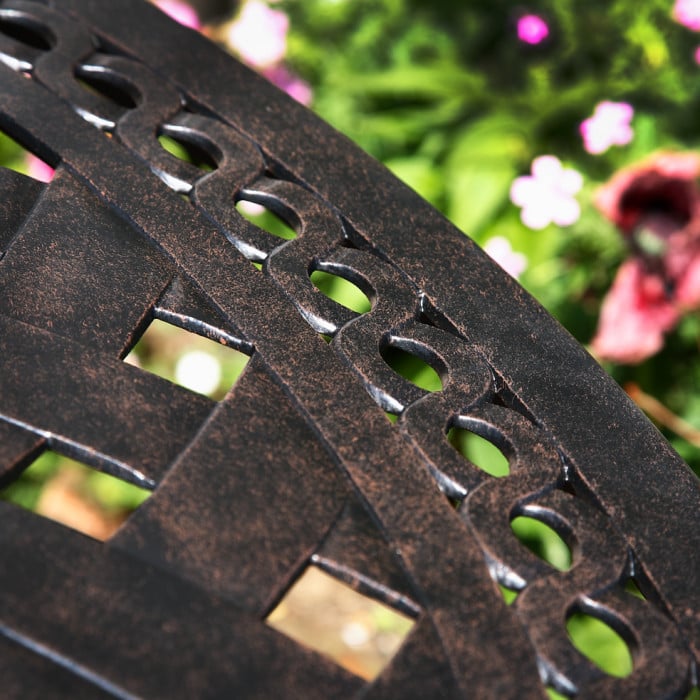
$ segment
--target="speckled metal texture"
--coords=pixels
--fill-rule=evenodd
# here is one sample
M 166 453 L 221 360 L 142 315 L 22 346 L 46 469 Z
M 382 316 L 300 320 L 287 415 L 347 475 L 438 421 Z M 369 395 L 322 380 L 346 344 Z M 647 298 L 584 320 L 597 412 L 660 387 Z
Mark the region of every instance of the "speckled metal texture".
M 14 698 L 542 698 L 546 687 L 580 698 L 683 698 L 694 682 L 700 646 L 700 491 L 696 477 L 582 348 L 512 280 L 443 217 L 345 138 L 207 41 L 140 0 L 3 0 L 0 5 L 0 127 L 58 170 L 47 186 L 7 170 L 0 173 L 0 478 L 7 485 L 44 449 L 57 450 L 154 492 L 115 535 L 104 543 L 0 501 L 0 666 L 3 697 Z M 266 625 L 266 616 L 307 566 L 315 566 L 417 619 L 409 638 L 377 680 L 366 682 Z M 247 352 L 251 359 L 241 379 L 220 403 L 204 398 L 122 362 L 152 318 L 163 318 Z M 566 617 L 578 610 L 594 614 L 618 631 L 631 648 L 635 670 L 624 679 L 605 674 L 577 651 L 566 635 Z M 537 558 L 514 537 L 509 521 L 520 514 L 536 516 L 558 531 L 573 550 L 573 566 L 563 573 Z M 470 429 L 494 442 L 509 457 L 509 476 L 496 479 L 461 456 L 445 438 L 451 427 Z M 328 270 L 357 284 L 372 301 L 372 310 L 359 316 L 323 296 L 309 280 L 313 270 Z M 383 359 L 389 347 L 412 352 L 440 372 L 444 389 L 428 394 L 396 374 Z M 284 242 L 246 221 L 233 206 L 239 198 L 264 204 L 294 227 L 297 239 Z M 170 134 L 204 152 L 216 167 L 208 173 L 165 152 L 157 135 Z M 519 592 L 514 603 L 506 606 L 497 584 Z M 628 593 L 630 579 L 645 597 Z

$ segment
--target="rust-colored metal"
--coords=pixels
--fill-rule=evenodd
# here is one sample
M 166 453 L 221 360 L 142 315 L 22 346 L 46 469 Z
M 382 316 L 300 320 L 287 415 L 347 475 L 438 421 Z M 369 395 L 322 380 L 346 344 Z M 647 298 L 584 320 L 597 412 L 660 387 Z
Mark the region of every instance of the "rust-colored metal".
M 682 698 L 695 681 L 700 649 L 700 491 L 697 480 L 646 419 L 575 341 L 482 252 L 390 173 L 317 118 L 208 42 L 139 0 L 3 0 L 0 4 L 0 127 L 58 170 L 47 186 L 4 170 L 0 251 L 0 479 L 7 485 L 44 449 L 57 450 L 154 492 L 105 544 L 7 503 L 0 503 L 0 663 L 3 697 L 288 698 L 540 698 L 548 687 L 581 698 Z M 265 625 L 265 617 L 309 564 L 416 618 L 412 633 L 384 672 L 370 684 Z M 121 362 L 152 318 L 168 319 L 244 351 L 252 357 L 239 383 L 217 404 Z M 566 618 L 576 610 L 595 614 L 621 633 L 633 652 L 634 670 L 626 679 L 606 675 L 575 649 L 566 635 Z M 535 557 L 513 535 L 509 521 L 520 514 L 535 514 L 559 532 L 575 553 L 571 570 L 562 573 Z M 445 437 L 452 427 L 469 428 L 493 441 L 508 456 L 510 475 L 496 479 L 461 457 Z M 372 300 L 372 311 L 359 316 L 324 297 L 308 279 L 315 269 L 332 271 L 359 285 Z M 417 354 L 441 374 L 443 390 L 429 394 L 403 379 L 383 360 L 389 346 Z M 297 230 L 296 240 L 282 241 L 241 218 L 234 205 L 239 198 L 266 204 Z M 217 166 L 208 173 L 165 152 L 157 135 L 170 134 L 204 152 Z M 520 593 L 506 606 L 497 583 Z M 645 599 L 626 592 L 631 579 Z

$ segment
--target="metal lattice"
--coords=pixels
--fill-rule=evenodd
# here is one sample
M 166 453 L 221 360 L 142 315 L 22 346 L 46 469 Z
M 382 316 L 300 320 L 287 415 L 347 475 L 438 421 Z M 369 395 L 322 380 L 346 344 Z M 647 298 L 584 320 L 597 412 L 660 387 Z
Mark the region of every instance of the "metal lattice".
M 691 687 L 700 651 L 698 480 L 598 366 L 521 288 L 433 209 L 331 128 L 209 43 L 139 0 L 5 0 L 0 3 L 0 127 L 58 170 L 47 186 L 4 169 L 0 258 L 0 478 L 7 485 L 43 450 L 54 449 L 154 492 L 109 541 L 102 543 L 15 506 L 0 501 L 0 662 L 3 697 L 290 698 L 544 698 L 545 686 L 582 698 L 681 698 Z M 384 672 L 370 684 L 267 626 L 265 617 L 308 565 L 314 565 L 417 620 L 407 640 Z M 155 317 L 240 349 L 251 357 L 242 377 L 221 403 L 196 395 L 121 361 Z M 595 615 L 619 632 L 631 648 L 635 670 L 624 679 L 606 675 L 577 651 L 567 637 L 565 620 L 577 610 Z M 537 558 L 514 537 L 509 523 L 518 515 L 534 516 L 554 528 L 572 548 L 573 565 L 563 573 Z M 445 438 L 451 428 L 468 429 L 494 442 L 509 458 L 509 475 L 496 479 L 461 456 Z M 319 269 L 356 283 L 372 301 L 371 311 L 358 315 L 321 294 L 309 279 Z M 439 371 L 443 390 L 427 393 L 394 372 L 384 359 L 392 350 L 412 353 Z M 296 239 L 283 241 L 243 219 L 234 206 L 241 199 L 263 204 L 295 228 Z M 213 163 L 210 173 L 166 153 L 157 139 L 170 134 Z M 519 593 L 511 607 L 503 601 L 497 583 Z M 631 580 L 644 597 L 628 593 Z

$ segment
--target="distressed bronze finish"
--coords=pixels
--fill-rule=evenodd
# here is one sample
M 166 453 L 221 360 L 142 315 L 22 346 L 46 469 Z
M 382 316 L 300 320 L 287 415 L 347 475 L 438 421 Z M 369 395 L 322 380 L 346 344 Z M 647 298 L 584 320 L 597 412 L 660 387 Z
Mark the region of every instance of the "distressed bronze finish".
M 4 170 L 0 259 L 0 479 L 9 484 L 43 449 L 54 449 L 154 492 L 105 544 L 7 503 L 0 503 L 0 674 L 3 698 L 542 698 L 547 685 L 566 695 L 587 698 L 682 698 L 693 684 L 700 651 L 700 491 L 696 477 L 582 348 L 513 281 L 433 209 L 342 136 L 202 37 L 174 23 L 141 0 L 3 0 L 0 4 L 0 127 L 58 170 L 48 186 Z M 309 564 L 416 618 L 412 633 L 382 675 L 369 684 L 269 627 L 264 619 Z M 152 318 L 163 318 L 250 354 L 244 375 L 221 403 L 203 398 L 122 362 Z M 593 612 L 621 633 L 633 652 L 634 670 L 626 679 L 607 676 L 577 651 L 566 636 L 566 618 L 575 611 Z M 555 570 L 523 547 L 511 532 L 510 519 L 533 512 L 564 536 L 575 555 L 569 572 Z M 510 474 L 497 480 L 463 458 L 445 439 L 454 426 L 472 430 L 496 443 L 509 458 Z M 358 316 L 321 295 L 308 278 L 318 268 L 356 283 L 372 300 L 372 311 Z M 389 347 L 407 350 L 431 364 L 441 375 L 444 390 L 429 394 L 400 377 L 381 358 Z M 262 203 L 296 228 L 296 240 L 282 241 L 242 219 L 233 205 L 238 198 Z M 165 152 L 157 135 L 169 134 L 205 153 L 217 166 L 208 173 Z M 502 599 L 498 584 L 520 592 L 510 607 Z M 631 579 L 645 599 L 625 591 Z

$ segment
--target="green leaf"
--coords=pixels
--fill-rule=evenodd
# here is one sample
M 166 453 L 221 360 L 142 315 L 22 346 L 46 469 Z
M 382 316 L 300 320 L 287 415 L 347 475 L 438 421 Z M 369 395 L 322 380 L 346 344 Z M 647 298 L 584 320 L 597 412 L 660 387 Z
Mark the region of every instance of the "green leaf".
M 443 183 L 441 174 L 430 158 L 417 156 L 416 157 L 396 158 L 386 161 L 385 165 L 400 179 L 433 205 L 437 206 L 443 194 Z
M 447 161 L 447 175 L 448 217 L 468 235 L 473 236 L 492 222 L 498 212 L 507 203 L 510 187 L 518 172 L 518 164 L 527 152 L 527 143 L 524 134 L 515 122 L 507 118 L 498 116 L 486 118 L 471 124 L 456 137 L 454 147 Z
M 468 72 L 448 63 L 440 63 L 425 67 L 413 65 L 404 67 L 403 66 L 369 74 L 362 75 L 361 80 L 356 80 L 349 83 L 344 82 L 342 88 L 349 93 L 358 93 L 368 95 L 390 95 L 396 97 L 402 96 L 414 99 L 429 99 L 450 98 L 458 95 L 465 99 L 472 93 L 478 92 L 484 88 L 484 81 L 482 77 Z M 334 80 L 330 85 L 338 85 Z

